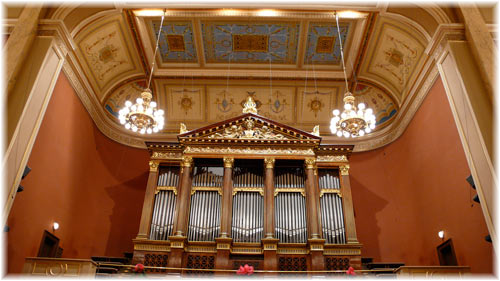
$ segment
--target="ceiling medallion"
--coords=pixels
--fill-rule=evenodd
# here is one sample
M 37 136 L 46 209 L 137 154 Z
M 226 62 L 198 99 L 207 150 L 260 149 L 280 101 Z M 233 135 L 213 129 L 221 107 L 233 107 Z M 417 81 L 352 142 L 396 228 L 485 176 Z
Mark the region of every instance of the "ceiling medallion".
M 348 83 L 345 68 L 344 56 L 342 46 L 342 40 L 340 32 L 337 12 L 335 15 L 340 46 L 341 55 L 346 88 L 346 92 L 343 99 L 344 103 L 344 109 L 341 114 L 338 109 L 333 110 L 334 117 L 331 118 L 330 127 L 331 132 L 339 137 L 360 137 L 371 132 L 375 127 L 375 117 L 371 108 L 365 108 L 365 104 L 361 103 L 356 106 L 355 101 L 355 97 L 348 90 Z
M 165 9 L 161 18 L 161 22 L 156 43 L 156 47 L 154 52 L 152 66 L 149 79 L 146 90 L 141 93 L 141 97 L 137 98 L 135 104 L 127 100 L 125 103 L 125 107 L 119 111 L 119 121 L 128 130 L 142 134 L 146 134 L 156 133 L 163 129 L 164 123 L 164 111 L 161 109 L 157 109 L 157 103 L 152 100 L 152 92 L 149 87 L 150 87 L 153 71 L 154 70 L 156 54 L 158 49 L 159 41 L 165 14 Z

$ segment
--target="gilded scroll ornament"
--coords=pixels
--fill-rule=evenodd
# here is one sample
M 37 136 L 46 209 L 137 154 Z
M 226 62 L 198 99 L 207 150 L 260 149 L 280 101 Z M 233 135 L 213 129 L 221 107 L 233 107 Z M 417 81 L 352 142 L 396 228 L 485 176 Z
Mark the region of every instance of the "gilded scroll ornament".
M 274 158 L 267 158 L 267 156 L 264 160 L 265 163 L 265 167 L 269 169 L 270 169 L 274 168 L 275 160 Z
M 150 162 L 149 160 L 150 171 L 152 172 L 156 172 L 158 171 L 158 167 L 159 165 L 158 161 L 155 161 L 151 160 Z
M 180 159 L 182 156 L 182 154 L 178 152 L 161 152 L 155 151 L 154 153 L 153 151 L 152 158 L 155 159 Z
M 191 167 L 193 163 L 193 158 L 189 156 L 183 156 L 182 161 L 182 166 L 185 167 Z
M 322 156 L 317 156 L 317 162 L 348 162 L 347 157 L 344 155 L 320 155 Z
M 156 194 L 160 191 L 171 191 L 176 195 L 178 195 L 177 190 L 178 189 L 174 186 L 158 186 L 156 189 L 155 195 Z
M 233 187 L 233 191 L 232 194 L 233 196 L 237 194 L 237 192 L 257 192 L 262 196 L 264 196 L 264 190 L 263 188 L 255 187 Z
M 329 193 L 334 193 L 338 194 L 339 197 L 342 197 L 341 191 L 338 189 L 320 189 L 320 192 L 319 197 L 321 198 L 324 194 Z
M 306 158 L 305 161 L 306 169 L 313 169 L 315 168 L 316 160 L 315 158 Z
M 306 192 L 304 188 L 275 188 L 274 191 L 274 196 L 276 196 L 281 192 L 299 192 L 304 197 L 306 197 Z
M 350 167 L 347 163 L 346 165 L 340 166 L 341 175 L 346 176 L 344 175 L 349 175 L 349 169 Z
M 204 186 L 200 186 L 198 187 L 192 187 L 191 190 L 191 195 L 195 194 L 197 190 L 198 191 L 214 191 L 218 192 L 221 197 L 223 195 L 222 188 L 220 187 L 214 187 Z
M 224 157 L 223 159 L 224 163 L 224 167 L 227 168 L 232 168 L 234 163 L 234 158 L 230 157 Z
M 244 104 L 243 113 L 249 113 L 258 114 L 257 111 L 256 104 L 253 100 L 251 96 L 249 96 Z

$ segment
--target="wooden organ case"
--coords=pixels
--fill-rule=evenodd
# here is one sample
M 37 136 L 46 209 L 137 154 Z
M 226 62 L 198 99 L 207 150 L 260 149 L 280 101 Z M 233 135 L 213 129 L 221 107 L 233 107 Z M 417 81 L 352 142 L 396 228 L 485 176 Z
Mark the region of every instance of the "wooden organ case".
M 237 117 L 192 131 L 186 131 L 182 124 L 177 143 L 167 142 L 146 143 L 151 156 L 150 171 L 138 235 L 134 242 L 134 262 L 152 266 L 179 268 L 236 269 L 245 264 L 253 265 L 256 270 L 303 271 L 345 270 L 350 266 L 361 270 L 361 245 L 357 240 L 348 171 L 349 167 L 348 158 L 354 147 L 349 145 L 321 145 L 320 133 L 308 133 L 257 115 L 255 110 Z M 245 109 L 252 108 L 247 100 Z M 203 274 L 214 274 L 208 271 Z

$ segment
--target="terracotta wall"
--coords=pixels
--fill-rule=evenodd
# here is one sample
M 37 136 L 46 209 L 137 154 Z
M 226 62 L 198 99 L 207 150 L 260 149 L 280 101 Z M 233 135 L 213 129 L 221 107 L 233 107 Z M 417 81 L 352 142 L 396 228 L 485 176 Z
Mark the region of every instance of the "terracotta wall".
M 61 228 L 53 233 L 60 238 L 60 246 L 64 249 L 62 257 L 77 258 L 89 258 L 94 255 L 123 256 L 123 252 L 133 252 L 132 240 L 137 235 L 149 168 L 147 151 L 128 147 L 117 143 L 104 136 L 97 128 L 70 85 L 65 75 L 61 72 L 28 162 L 33 171 L 21 182 L 25 190 L 16 196 L 8 221 L 9 228 L 7 247 L 8 273 L 21 272 L 25 257 L 32 257 L 37 255 L 44 229 L 52 231 L 52 222 L 57 221 Z
M 492 245 L 484 240 L 488 232 L 479 204 L 472 201 L 475 192 L 466 181 L 470 173 L 466 159 L 442 82 L 439 78 L 435 83 L 403 135 L 394 142 L 377 150 L 352 154 L 350 175 L 357 227 L 358 239 L 363 245 L 363 257 L 371 257 L 378 262 L 403 262 L 407 265 L 439 265 L 436 247 L 443 241 L 436 234 L 441 230 L 445 230 L 445 239 L 452 238 L 459 265 L 469 265 L 472 272 L 485 273 L 492 273 Z

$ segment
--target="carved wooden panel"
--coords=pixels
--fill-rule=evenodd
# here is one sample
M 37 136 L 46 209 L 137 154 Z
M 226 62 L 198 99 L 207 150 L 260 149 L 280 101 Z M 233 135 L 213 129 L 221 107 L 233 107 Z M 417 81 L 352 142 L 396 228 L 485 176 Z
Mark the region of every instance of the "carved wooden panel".
M 186 267 L 188 268 L 199 269 L 214 269 L 215 267 L 215 256 L 211 255 L 189 255 L 188 254 Z M 211 275 L 215 272 L 207 271 L 186 271 L 187 274 L 206 275 Z
M 325 257 L 325 270 L 348 270 L 349 266 L 350 266 L 350 262 L 349 258 L 345 257 Z M 346 274 L 344 273 L 333 273 L 336 274 Z
M 304 255 L 303 257 L 297 256 L 281 256 L 283 257 L 279 257 L 278 268 L 279 270 L 284 271 L 307 271 L 307 259 Z
M 146 253 L 144 257 L 144 265 L 147 266 L 163 267 L 167 267 L 168 263 L 168 254 L 162 254 Z M 167 271 L 164 269 L 146 269 L 145 272 L 150 273 L 163 273 Z

